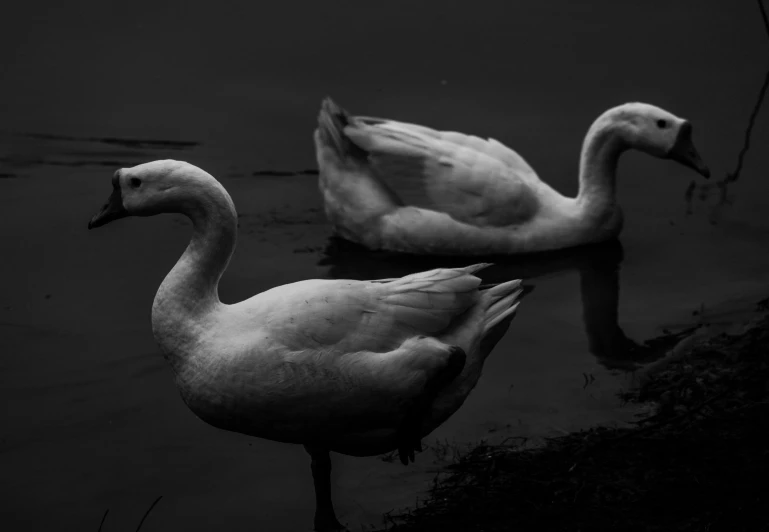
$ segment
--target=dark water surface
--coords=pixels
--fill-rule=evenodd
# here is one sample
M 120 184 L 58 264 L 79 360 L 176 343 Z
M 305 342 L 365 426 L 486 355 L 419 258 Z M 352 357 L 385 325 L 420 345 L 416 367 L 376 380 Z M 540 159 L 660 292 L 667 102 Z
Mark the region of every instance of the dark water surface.
M 633 99 L 654 103 L 693 121 L 695 142 L 718 180 L 734 168 L 748 119 L 768 64 L 769 48 L 756 5 L 750 2 L 592 2 L 588 5 L 559 1 L 511 6 L 511 2 L 327 3 L 285 1 L 262 7 L 257 4 L 128 3 L 118 8 L 99 2 L 17 6 L 0 33 L 0 102 L 0 277 L 0 463 L 4 530 L 96 530 L 104 510 L 110 508 L 105 531 L 134 530 L 152 500 L 164 496 L 141 530 L 310 530 L 313 502 L 309 461 L 302 448 L 217 431 L 195 418 L 182 403 L 152 339 L 149 318 L 154 292 L 188 242 L 190 224 L 174 216 L 119 221 L 99 231 L 86 231 L 87 221 L 106 199 L 114 169 L 160 158 L 186 159 L 214 174 L 229 189 L 241 216 L 239 246 L 219 290 L 224 301 L 233 302 L 277 285 L 313 277 L 373 278 L 400 275 L 441 264 L 363 252 L 330 240 L 317 189 L 311 138 L 320 99 L 328 93 L 356 113 L 389 117 L 496 138 L 518 150 L 558 190 L 575 194 L 579 147 L 590 122 L 604 109 Z M 384 511 L 413 504 L 440 464 L 452 457 L 435 440 L 462 447 L 482 439 L 540 438 L 600 423 L 625 422 L 634 416 L 615 395 L 629 381 L 625 370 L 662 354 L 671 342 L 642 346 L 646 340 L 727 315 L 719 309 L 741 309 L 769 287 L 769 174 L 769 119 L 759 114 L 741 178 L 728 188 L 729 203 L 720 207 L 715 188 L 697 188 L 687 202 L 687 187 L 699 178 L 683 167 L 636 153 L 625 154 L 619 168 L 619 198 L 627 217 L 621 243 L 502 262 L 483 274 L 488 281 L 524 276 L 532 287 L 509 331 L 489 359 L 479 385 L 459 412 L 425 441 L 434 446 L 409 467 L 375 458 L 334 457 L 334 493 L 340 518 L 354 529 L 380 522 Z

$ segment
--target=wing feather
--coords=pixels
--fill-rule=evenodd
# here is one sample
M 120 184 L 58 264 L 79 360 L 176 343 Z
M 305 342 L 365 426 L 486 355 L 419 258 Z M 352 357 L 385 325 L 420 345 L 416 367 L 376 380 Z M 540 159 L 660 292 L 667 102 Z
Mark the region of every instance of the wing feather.
M 511 225 L 531 218 L 539 206 L 529 184 L 537 175 L 520 155 L 497 141 L 450 131 L 438 131 L 422 126 L 402 122 L 354 117 L 344 130 L 345 135 L 356 145 L 368 153 L 368 161 L 376 177 L 388 185 L 405 204 L 445 212 L 457 220 L 478 225 Z

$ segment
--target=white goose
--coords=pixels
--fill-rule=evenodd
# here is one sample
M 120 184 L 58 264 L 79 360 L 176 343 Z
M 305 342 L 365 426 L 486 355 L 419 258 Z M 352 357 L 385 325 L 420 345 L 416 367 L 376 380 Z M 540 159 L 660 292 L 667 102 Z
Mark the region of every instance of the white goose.
M 693 145 L 689 122 L 653 105 L 633 102 L 607 110 L 594 121 L 584 140 L 580 163 L 578 195 L 574 198 L 565 197 L 543 182 L 521 156 L 498 141 L 386 119 L 352 116 L 328 98 L 323 102 L 314 136 L 319 174 L 319 185 L 324 201 L 326 214 L 339 236 L 371 248 L 418 254 L 461 255 L 517 254 L 552 250 L 608 240 L 617 236 L 622 228 L 622 213 L 615 199 L 615 172 L 620 153 L 632 147 L 657 157 L 674 159 L 709 178 L 709 172 Z
M 183 400 L 196 415 L 215 427 L 287 443 L 303 444 L 310 455 L 316 495 L 315 530 L 344 530 L 334 513 L 330 491 L 330 450 L 354 456 L 370 456 L 398 449 L 402 463 L 412 462 L 421 440 L 459 408 L 479 379 L 484 360 L 508 327 L 522 292 L 520 279 L 482 288 L 475 274 L 487 264 L 451 269 L 437 269 L 395 279 L 368 281 L 340 280 L 307 280 L 277 287 L 230 306 L 218 299 L 218 283 L 232 255 L 236 243 L 237 219 L 234 203 L 222 185 L 208 173 L 183 161 L 155 161 L 115 172 L 112 196 L 88 224 L 91 229 L 129 215 L 144 216 L 178 212 L 191 218 L 194 227 L 191 242 L 159 288 L 152 309 L 152 327 L 155 338 L 171 366 Z

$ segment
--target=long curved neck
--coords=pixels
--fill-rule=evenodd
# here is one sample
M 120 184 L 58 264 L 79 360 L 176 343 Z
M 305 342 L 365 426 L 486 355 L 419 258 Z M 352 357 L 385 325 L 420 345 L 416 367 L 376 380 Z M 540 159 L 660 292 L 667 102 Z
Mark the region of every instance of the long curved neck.
M 190 342 L 197 342 L 200 334 L 205 332 L 201 326 L 212 312 L 221 305 L 218 295 L 218 283 L 234 251 L 237 235 L 237 215 L 231 197 L 220 184 L 212 179 L 195 184 L 188 199 L 179 205 L 178 210 L 192 221 L 193 233 L 190 243 L 176 264 L 163 281 L 155 297 L 152 313 L 152 324 L 155 337 L 174 367 L 174 357 L 180 356 Z
M 621 123 L 616 120 L 610 111 L 602 115 L 593 123 L 584 140 L 580 161 L 579 192 L 576 199 L 582 215 L 593 220 L 604 220 L 607 216 L 611 217 L 616 210 L 616 172 L 619 156 L 629 147 L 622 134 Z

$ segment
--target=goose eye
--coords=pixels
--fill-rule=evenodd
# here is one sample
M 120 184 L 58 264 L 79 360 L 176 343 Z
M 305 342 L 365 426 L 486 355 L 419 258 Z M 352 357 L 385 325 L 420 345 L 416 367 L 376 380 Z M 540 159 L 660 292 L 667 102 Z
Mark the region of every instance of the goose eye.
M 130 184 L 133 188 L 137 188 L 141 186 L 142 182 L 141 179 L 135 177 L 131 177 L 133 178 L 130 178 Z
M 659 128 L 663 129 L 668 127 L 668 123 L 667 121 L 663 119 L 659 119 L 656 123 Z

